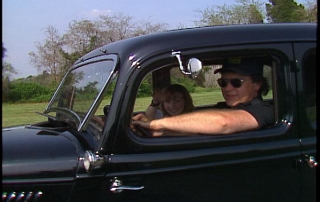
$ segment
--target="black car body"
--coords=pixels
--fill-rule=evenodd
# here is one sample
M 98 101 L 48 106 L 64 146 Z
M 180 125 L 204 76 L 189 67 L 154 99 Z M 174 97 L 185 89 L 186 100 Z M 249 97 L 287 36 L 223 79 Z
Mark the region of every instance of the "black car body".
M 56 91 L 44 112 L 40 114 L 48 117 L 48 121 L 15 128 L 3 128 L 2 133 L 3 158 L 2 165 L 3 201 L 179 201 L 316 201 L 315 181 L 316 171 L 316 104 L 315 100 L 316 40 L 316 24 L 302 23 L 284 23 L 278 24 L 237 25 L 195 28 L 169 31 L 131 38 L 106 45 L 83 56 L 70 69 Z M 201 66 L 206 67 L 207 72 L 219 65 L 228 57 L 263 57 L 272 90 L 268 100 L 274 105 L 275 121 L 274 126 L 255 131 L 247 131 L 229 135 L 204 135 L 152 138 L 142 129 L 133 132 L 131 125 L 132 116 L 146 108 L 148 103 L 139 108 L 137 95 L 143 88 L 145 80 L 155 88 L 167 85 L 181 77 L 190 77 L 190 81 L 205 79 L 199 72 Z M 194 98 L 196 110 L 208 109 L 216 103 L 200 103 Z

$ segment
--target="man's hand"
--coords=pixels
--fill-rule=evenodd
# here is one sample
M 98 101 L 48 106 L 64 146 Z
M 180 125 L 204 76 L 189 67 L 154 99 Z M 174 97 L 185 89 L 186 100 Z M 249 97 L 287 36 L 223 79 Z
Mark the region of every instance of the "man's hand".
M 158 130 L 160 131 L 152 130 L 151 127 L 151 121 L 149 121 L 143 113 L 140 113 L 133 117 L 132 126 L 133 131 L 135 131 L 137 130 L 135 126 L 139 126 L 148 129 L 148 130 L 152 137 L 161 136 L 163 135 L 163 131 Z
M 140 121 L 145 122 L 149 121 L 145 115 L 144 113 L 140 113 L 138 114 L 133 117 L 133 121 Z M 138 125 L 137 123 L 136 125 Z

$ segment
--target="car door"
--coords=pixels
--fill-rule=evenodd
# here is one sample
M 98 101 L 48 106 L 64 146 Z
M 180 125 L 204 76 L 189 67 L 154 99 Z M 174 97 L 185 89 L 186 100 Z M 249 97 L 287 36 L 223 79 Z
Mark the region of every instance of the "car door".
M 196 57 L 203 61 L 208 55 L 229 54 L 269 54 L 272 59 L 273 75 L 273 95 L 275 106 L 275 114 L 277 123 L 272 127 L 257 131 L 244 132 L 225 136 L 221 135 L 203 135 L 184 137 L 171 137 L 155 138 L 141 137 L 131 130 L 130 126 L 137 90 L 143 77 L 155 67 L 158 61 L 162 64 L 167 60 L 172 63 L 172 58 L 169 53 L 160 54 L 140 64 L 140 68 L 134 72 L 128 81 L 119 117 L 120 119 L 111 153 L 108 159 L 108 169 L 105 177 L 104 197 L 118 201 L 300 201 L 300 172 L 297 165 L 301 156 L 300 149 L 300 143 L 298 137 L 299 127 L 296 123 L 297 109 L 292 101 L 296 99 L 294 91 L 295 81 L 291 79 L 292 71 L 291 61 L 295 61 L 292 52 L 292 46 L 289 42 L 280 44 L 257 44 L 228 47 L 197 49 L 181 51 L 185 58 Z
M 295 57 L 297 62 L 297 92 L 299 116 L 299 124 L 300 128 L 299 137 L 301 142 L 302 152 L 301 162 L 302 178 L 301 186 L 302 194 L 302 201 L 315 201 L 316 197 L 316 168 L 317 164 L 316 155 L 316 143 L 317 139 L 316 134 L 317 125 L 316 120 L 316 74 L 313 72 L 316 72 L 316 43 L 296 43 L 294 46 L 295 53 Z

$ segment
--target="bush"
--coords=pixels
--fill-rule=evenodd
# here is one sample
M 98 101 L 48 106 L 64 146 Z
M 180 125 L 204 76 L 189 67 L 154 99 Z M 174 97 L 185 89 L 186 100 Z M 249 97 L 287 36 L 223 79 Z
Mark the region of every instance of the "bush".
M 203 87 L 195 87 L 194 93 L 195 93 L 210 92 L 218 90 L 220 91 L 220 88 L 216 88 L 210 87 L 207 88 Z
M 147 97 L 152 95 L 152 87 L 146 79 L 144 79 L 140 86 L 139 90 L 138 88 L 138 93 L 137 97 Z
M 53 93 L 55 89 L 49 88 L 41 85 L 37 83 L 27 82 L 19 82 L 15 83 L 11 83 L 9 87 L 9 91 L 6 98 L 6 102 L 34 102 L 48 102 L 48 101 L 53 94 Z
M 173 78 L 172 80 L 172 84 L 179 84 L 183 86 L 187 89 L 189 93 L 193 93 L 195 90 L 195 81 L 188 78 L 182 77 L 180 78 Z

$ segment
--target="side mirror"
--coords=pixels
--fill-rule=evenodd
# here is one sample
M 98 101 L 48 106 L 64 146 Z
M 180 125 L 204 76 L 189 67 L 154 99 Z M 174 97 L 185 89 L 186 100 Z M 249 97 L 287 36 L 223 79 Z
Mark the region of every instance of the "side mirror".
M 187 75 L 191 75 L 189 76 L 194 79 L 195 78 L 199 75 L 202 69 L 202 63 L 199 59 L 195 58 L 190 58 L 188 62 L 186 67 L 183 66 L 180 54 L 181 54 L 179 50 L 178 52 L 172 52 L 172 56 L 176 56 L 177 59 L 179 63 L 180 70 L 183 74 Z
M 191 77 L 194 79 L 198 77 L 197 76 L 201 73 L 202 67 L 202 63 L 199 59 L 195 58 L 190 58 L 187 65 L 187 71 L 191 73 Z

